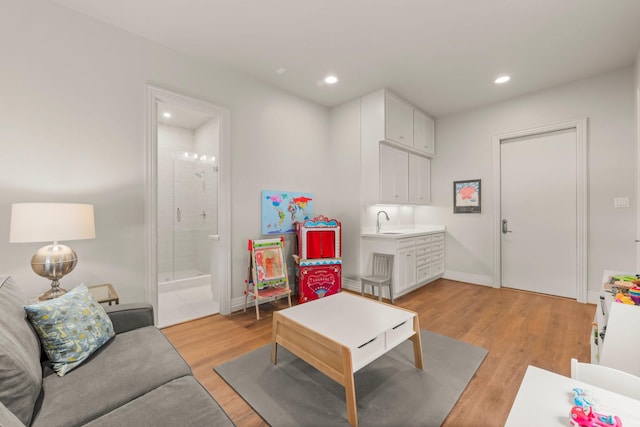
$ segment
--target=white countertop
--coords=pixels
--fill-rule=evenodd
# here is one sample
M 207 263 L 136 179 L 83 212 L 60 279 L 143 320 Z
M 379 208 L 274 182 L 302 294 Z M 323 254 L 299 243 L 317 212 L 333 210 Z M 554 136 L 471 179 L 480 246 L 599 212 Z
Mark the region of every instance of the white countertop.
M 394 239 L 412 237 L 416 237 L 421 235 L 445 232 L 446 228 L 444 225 L 431 225 L 427 226 L 417 226 L 413 228 L 401 228 L 383 227 L 380 233 L 376 233 L 375 230 L 366 230 L 361 233 L 361 237 L 368 237 L 388 239 Z

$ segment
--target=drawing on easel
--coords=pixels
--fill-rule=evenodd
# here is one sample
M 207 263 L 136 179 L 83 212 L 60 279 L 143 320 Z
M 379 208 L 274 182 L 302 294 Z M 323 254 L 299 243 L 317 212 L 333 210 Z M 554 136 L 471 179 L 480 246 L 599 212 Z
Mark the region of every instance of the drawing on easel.
M 282 252 L 280 247 L 272 247 L 274 248 L 255 249 L 255 259 L 258 282 L 262 283 L 276 279 L 284 279 L 283 260 Z
M 248 240 L 249 260 L 247 271 L 244 308 L 245 312 L 248 302 L 250 296 L 255 305 L 257 319 L 260 320 L 259 309 L 259 303 L 272 300 L 286 296 L 288 301 L 289 307 L 291 307 L 291 290 L 289 285 L 286 261 L 283 256 L 284 252 L 284 237 L 276 239 Z

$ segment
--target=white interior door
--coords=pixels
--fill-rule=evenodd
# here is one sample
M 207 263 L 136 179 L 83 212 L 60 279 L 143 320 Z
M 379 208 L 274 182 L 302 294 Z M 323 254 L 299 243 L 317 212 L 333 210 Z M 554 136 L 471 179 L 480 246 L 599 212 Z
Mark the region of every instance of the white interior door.
M 577 298 L 577 261 L 578 257 L 577 230 L 577 196 L 578 192 L 576 155 L 577 145 L 576 128 L 503 140 L 500 143 L 500 170 L 502 231 L 501 252 L 501 286 L 572 298 Z

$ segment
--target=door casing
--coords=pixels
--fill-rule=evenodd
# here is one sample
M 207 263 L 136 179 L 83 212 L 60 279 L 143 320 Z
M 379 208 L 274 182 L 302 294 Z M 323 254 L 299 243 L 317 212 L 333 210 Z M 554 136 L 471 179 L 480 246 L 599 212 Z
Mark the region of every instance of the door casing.
M 494 201 L 494 263 L 493 286 L 497 288 L 501 287 L 502 279 L 501 275 L 502 267 L 501 255 L 502 251 L 501 224 L 501 161 L 500 154 L 502 141 L 510 139 L 541 134 L 568 129 L 576 129 L 576 148 L 577 216 L 576 220 L 577 226 L 577 244 L 576 277 L 577 281 L 576 298 L 578 302 L 586 303 L 588 290 L 588 271 L 587 266 L 588 206 L 587 171 L 587 118 L 559 123 L 497 135 L 492 138 L 493 187 Z
M 154 307 L 154 320 L 157 324 L 158 303 L 157 236 L 157 102 L 164 102 L 199 111 L 218 117 L 220 121 L 219 174 L 218 219 L 218 237 L 210 240 L 216 247 L 211 250 L 217 257 L 216 279 L 218 283 L 220 310 L 220 314 L 229 314 L 231 310 L 230 265 L 231 244 L 230 239 L 230 164 L 230 111 L 225 108 L 181 94 L 176 93 L 151 85 L 146 86 L 145 163 L 145 300 Z

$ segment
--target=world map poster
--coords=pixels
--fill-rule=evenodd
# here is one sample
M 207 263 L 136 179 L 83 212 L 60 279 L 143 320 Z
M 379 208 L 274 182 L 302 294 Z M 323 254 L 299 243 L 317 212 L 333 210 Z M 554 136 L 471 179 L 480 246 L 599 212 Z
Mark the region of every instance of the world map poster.
M 261 195 L 262 235 L 267 235 L 291 233 L 295 232 L 293 224 L 298 221 L 302 221 L 313 218 L 313 195 L 308 193 L 262 190 Z

